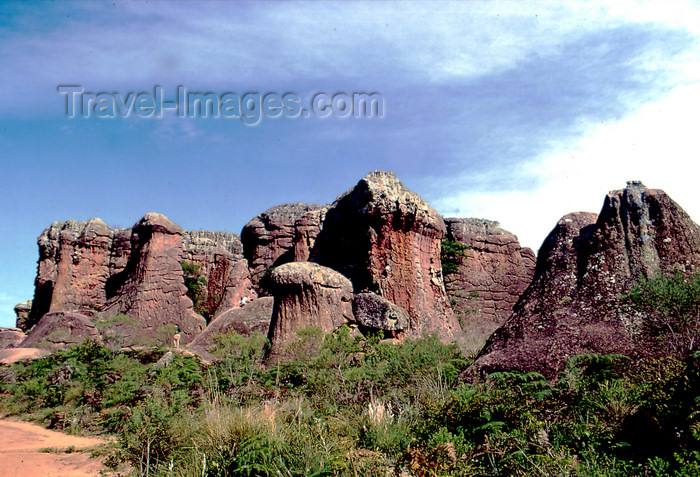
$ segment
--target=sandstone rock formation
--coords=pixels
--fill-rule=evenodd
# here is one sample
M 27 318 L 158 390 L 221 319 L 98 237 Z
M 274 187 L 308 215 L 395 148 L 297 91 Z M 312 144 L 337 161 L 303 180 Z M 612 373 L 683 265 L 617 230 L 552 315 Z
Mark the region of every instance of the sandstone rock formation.
M 0 327 L 0 350 L 17 346 L 27 337 L 19 328 L 10 328 Z
M 122 230 L 113 230 L 100 219 L 91 219 L 86 222 L 73 221 L 55 222 L 45 230 L 39 238 L 39 259 L 32 310 L 27 320 L 17 324 L 21 329 L 28 330 L 47 312 L 65 310 L 99 309 L 105 305 L 107 280 L 114 274 L 122 270 L 129 255 L 130 247 L 124 247 L 123 238 L 126 232 Z M 115 235 L 120 236 L 119 247 L 114 247 Z
M 620 353 L 634 356 L 649 352 L 637 339 L 638 321 L 640 317 L 621 301 L 621 295 L 627 293 L 636 279 L 659 273 L 669 274 L 678 269 L 688 272 L 700 268 L 700 229 L 681 208 L 661 190 L 648 189 L 638 182 L 628 182 L 626 189 L 608 193 L 600 214 L 580 213 L 569 214 L 559 221 L 540 249 L 534 279 L 515 307 L 515 311 L 508 321 L 491 336 L 475 362 L 462 378 L 502 370 L 537 371 L 552 379 L 570 357 L 584 353 Z
M 405 310 L 409 316 L 408 336 L 419 336 L 424 333 L 438 333 L 442 339 L 451 340 L 459 329 L 459 325 L 448 303 L 442 277 L 440 257 L 440 243 L 445 233 L 445 225 L 441 216 L 420 197 L 406 188 L 392 172 L 375 171 L 360 180 L 354 188 L 339 196 L 329 209 L 311 255 L 311 260 L 338 271 L 350 279 L 356 292 L 370 291 L 379 295 Z
M 224 310 L 238 305 L 244 296 L 249 299 L 255 297 L 246 260 L 242 253 L 242 244 L 236 234 L 204 231 L 185 232 L 160 214 L 149 214 L 131 229 L 111 229 L 101 220 L 55 222 L 43 232 L 38 241 L 40 255 L 35 285 L 35 297 L 28 318 L 19 304 L 17 309 L 18 327 L 28 331 L 46 312 L 67 311 L 99 311 L 104 320 L 123 313 L 137 319 L 136 326 L 131 326 L 127 319 L 112 323 L 102 331 L 114 338 L 115 332 L 125 338 L 152 337 L 159 327 L 179 325 L 183 331 L 183 344 L 194 337 L 204 325 L 202 319 L 193 313 L 186 297 L 180 295 L 185 290 L 180 260 L 194 264 L 203 280 L 201 295 L 201 311 L 211 317 Z
M 296 331 L 304 327 L 315 326 L 328 333 L 353 320 L 352 307 L 352 284 L 347 278 L 332 269 L 308 262 L 294 262 L 278 266 L 272 273 L 270 279 L 274 300 L 274 308 L 268 336 L 271 343 L 271 354 L 281 353 L 296 336 Z
M 190 351 L 207 359 L 212 359 L 209 353 L 215 345 L 217 336 L 221 336 L 232 330 L 241 335 L 247 336 L 254 332 L 259 332 L 267 336 L 272 316 L 274 299 L 270 297 L 261 297 L 250 302 L 241 307 L 234 307 L 218 315 L 215 320 L 210 323 L 201 334 L 194 339 L 187 347 Z
M 208 318 L 212 319 L 220 313 L 233 307 L 238 307 L 242 298 L 251 299 L 257 296 L 252 284 L 247 260 L 243 257 L 243 247 L 239 236 L 234 233 L 202 231 L 185 231 L 183 235 L 183 261 L 191 263 L 198 267 L 199 272 L 204 279 L 204 285 L 199 299 L 201 303 L 198 310 Z
M 363 332 L 369 332 L 384 331 L 384 337 L 395 337 L 408 327 L 409 323 L 409 318 L 407 314 L 403 309 L 374 293 L 370 292 L 364 292 L 355 295 L 353 301 L 353 312 L 355 321 Z
M 51 350 L 65 348 L 82 343 L 86 339 L 100 341 L 100 335 L 95 325 L 92 321 L 90 317 L 76 312 L 65 313 L 61 312 L 53 312 L 44 315 L 28 335 L 16 348 L 38 348 Z
M 137 319 L 142 326 L 142 332 L 149 336 L 156 337 L 160 328 L 170 325 L 180 326 L 182 338 L 181 342 L 185 344 L 192 340 L 206 325 L 205 319 L 194 312 L 192 302 L 186 295 L 181 263 L 182 257 L 182 229 L 163 215 L 149 212 L 133 229 L 131 241 L 132 245 L 132 252 L 124 270 L 110 278 L 108 289 L 108 300 L 100 314 L 106 319 L 121 313 Z
M 16 304 L 14 310 L 16 317 L 16 326 L 20 329 L 27 329 L 28 320 L 31 312 L 32 306 L 32 300 L 28 300 L 28 301 Z
M 462 253 L 454 256 L 455 272 L 444 274 L 445 287 L 456 315 L 461 324 L 463 331 L 473 340 L 482 344 L 490 334 L 503 324 L 513 311 L 513 307 L 533 278 L 536 259 L 534 252 L 530 249 L 521 247 L 515 235 L 499 227 L 497 223 L 488 220 L 469 218 L 446 218 L 445 222 L 447 230 L 446 239 L 461 243 L 467 247 Z
M 252 280 L 256 287 L 260 287 L 262 294 L 269 293 L 263 279 L 269 268 L 292 262 L 307 261 L 321 227 L 328 207 L 320 205 L 296 203 L 279 205 L 271 208 L 252 219 L 243 228 L 241 234 L 245 257 L 248 261 L 252 272 Z

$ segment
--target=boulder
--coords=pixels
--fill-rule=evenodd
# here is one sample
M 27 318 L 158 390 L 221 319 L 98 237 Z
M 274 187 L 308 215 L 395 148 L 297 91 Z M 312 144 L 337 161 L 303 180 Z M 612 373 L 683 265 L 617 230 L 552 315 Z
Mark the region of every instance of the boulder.
M 210 351 L 216 344 L 216 338 L 225 334 L 232 330 L 241 335 L 247 336 L 254 332 L 261 332 L 264 336 L 268 334 L 272 316 L 274 299 L 270 297 L 261 297 L 245 304 L 242 308 L 238 306 L 225 311 L 216 317 L 195 340 L 190 343 L 187 348 L 191 351 L 209 360 L 211 359 Z
M 252 281 L 262 294 L 269 294 L 268 285 L 264 279 L 269 269 L 289 262 L 300 261 L 307 261 L 321 227 L 328 207 L 323 205 L 297 203 L 295 204 L 284 204 L 273 207 L 260 214 L 248 222 L 243 228 L 241 234 L 245 257 L 249 262 L 252 273 Z
M 536 260 L 534 252 L 529 248 L 521 247 L 515 235 L 499 227 L 496 222 L 481 219 L 467 218 L 445 218 L 447 231 L 446 240 L 462 243 L 466 248 L 462 253 L 449 257 L 454 263 L 453 273 L 444 273 L 445 287 L 456 315 L 466 335 L 472 340 L 482 345 L 490 334 L 503 324 L 513 311 L 513 307 L 533 278 Z
M 21 329 L 17 328 L 10 328 L 0 327 L 0 349 L 4 349 L 11 348 L 18 346 L 26 337 L 25 333 Z
M 622 301 L 622 296 L 630 290 L 635 280 L 660 274 L 671 274 L 678 270 L 690 272 L 700 269 L 700 229 L 680 207 L 661 190 L 647 189 L 641 182 L 631 181 L 625 189 L 609 192 L 599 215 L 588 213 L 572 213 L 561 219 L 542 245 L 537 262 L 534 279 L 515 307 L 513 315 L 489 339 L 475 362 L 463 375 L 463 379 L 502 370 L 537 371 L 553 379 L 571 356 L 587 353 L 619 353 L 634 357 L 652 352 L 639 337 L 641 316 Z
M 44 315 L 27 336 L 16 348 L 36 348 L 50 350 L 61 349 L 82 343 L 87 339 L 97 342 L 101 341 L 99 332 L 90 317 L 76 312 L 52 312 Z
M 380 296 L 371 292 L 355 294 L 352 307 L 355 321 L 364 332 L 386 331 L 385 336 L 394 337 L 401 331 L 405 330 L 409 324 L 409 318 L 406 312 L 401 308 Z
M 282 353 L 286 347 L 296 336 L 296 331 L 309 326 L 316 326 L 328 334 L 341 326 L 353 321 L 352 306 L 353 295 L 351 282 L 341 274 L 329 268 L 311 262 L 293 262 L 276 267 L 272 273 L 270 279 L 274 300 L 273 312 L 268 335 L 271 344 L 270 355 Z
M 187 344 L 206 327 L 206 320 L 194 312 L 192 301 L 187 297 L 181 263 L 183 252 L 182 238 L 183 230 L 163 215 L 149 212 L 132 230 L 132 252 L 124 270 L 111 277 L 108 300 L 101 312 L 102 317 L 108 319 L 117 315 L 123 314 L 136 319 L 141 326 L 140 334 L 155 339 L 170 327 L 180 326 L 181 331 L 181 344 Z
M 392 172 L 374 171 L 359 181 L 355 187 L 338 197 L 329 209 L 311 254 L 311 261 L 336 270 L 350 279 L 356 292 L 373 292 L 405 310 L 409 317 L 408 336 L 415 337 L 436 332 L 443 340 L 453 340 L 459 330 L 459 325 L 449 305 L 443 282 L 440 257 L 441 242 L 446 230 L 442 217 L 421 198 L 406 188 Z

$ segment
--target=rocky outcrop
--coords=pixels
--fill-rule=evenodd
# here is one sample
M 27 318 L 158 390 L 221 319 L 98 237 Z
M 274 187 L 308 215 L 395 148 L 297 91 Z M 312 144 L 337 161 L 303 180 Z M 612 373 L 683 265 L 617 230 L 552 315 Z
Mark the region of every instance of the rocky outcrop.
M 271 208 L 252 219 L 243 228 L 241 234 L 245 257 L 249 262 L 252 273 L 252 280 L 256 287 L 264 294 L 269 294 L 268 285 L 264 279 L 269 269 L 289 262 L 307 261 L 314 245 L 316 237 L 319 233 L 328 207 L 314 204 L 295 203 L 279 205 Z
M 454 265 L 452 273 L 444 273 L 445 288 L 464 332 L 473 340 L 482 344 L 490 334 L 503 324 L 513 311 L 513 307 L 533 278 L 536 259 L 534 252 L 529 248 L 521 247 L 515 235 L 499 227 L 496 222 L 481 219 L 467 218 L 445 218 L 447 240 L 463 244 L 466 248 L 459 254 L 449 257 Z
M 20 330 L 28 328 L 28 322 L 32 307 L 32 300 L 28 300 L 27 302 L 18 303 L 14 308 L 14 310 L 16 317 L 16 325 Z
M 55 222 L 45 229 L 38 240 L 39 250 L 39 259 L 32 310 L 27 320 L 17 324 L 21 329 L 28 330 L 47 312 L 67 310 L 99 309 L 107 302 L 107 282 L 110 277 L 124 268 L 131 247 L 124 247 L 123 238 L 126 231 L 112 229 L 99 219 L 93 218 L 86 222 L 73 221 Z M 115 236 L 119 236 L 121 240 L 115 241 L 120 246 L 114 247 Z
M 626 189 L 608 193 L 600 214 L 580 213 L 569 214 L 559 221 L 540 249 L 534 279 L 515 307 L 515 311 L 508 321 L 491 336 L 475 362 L 464 374 L 462 378 L 502 370 L 537 371 L 552 379 L 570 357 L 584 353 L 620 353 L 632 356 L 643 355 L 649 352 L 637 338 L 639 316 L 621 301 L 621 296 L 629 291 L 634 281 L 640 277 L 649 277 L 657 273 L 669 274 L 676 270 L 689 272 L 700 268 L 700 229 L 681 208 L 661 190 L 648 189 L 638 182 L 629 182 Z
M 315 326 L 327 333 L 332 332 L 344 324 L 353 321 L 352 304 L 353 293 L 351 282 L 345 277 L 332 269 L 308 262 L 293 262 L 276 267 L 270 277 L 271 286 L 274 297 L 274 308 L 268 336 L 271 343 L 270 354 L 282 353 L 288 344 L 295 338 L 297 330 L 310 326 Z
M 38 240 L 40 257 L 35 285 L 35 295 L 30 314 L 18 309 L 18 327 L 28 331 L 46 312 L 99 311 L 105 320 L 120 314 L 126 314 L 137 320 L 132 327 L 127 319 L 105 325 L 104 331 L 110 335 L 123 334 L 122 338 L 152 338 L 158 329 L 166 325 L 179 325 L 183 331 L 183 344 L 194 337 L 205 324 L 193 311 L 193 307 L 181 293 L 185 290 L 181 260 L 193 264 L 202 280 L 201 295 L 196 297 L 198 309 L 212 318 L 219 312 L 239 305 L 243 297 L 255 298 L 246 259 L 242 255 L 242 245 L 237 234 L 204 231 L 184 232 L 161 214 L 147 214 L 137 225 L 127 229 L 111 229 L 101 220 L 55 222 L 44 231 Z
M 254 332 L 259 332 L 266 336 L 268 332 L 272 316 L 274 299 L 270 297 L 262 297 L 249 302 L 242 307 L 234 307 L 218 315 L 197 338 L 188 345 L 189 350 L 207 359 L 211 359 L 210 351 L 216 346 L 216 338 L 224 335 L 232 330 L 241 335 L 247 336 Z
M 0 327 L 0 349 L 12 348 L 18 346 L 26 337 L 25 333 L 24 333 L 18 328 L 10 328 Z
M 183 235 L 183 261 L 195 265 L 199 274 L 204 280 L 200 295 L 196 297 L 197 305 L 197 311 L 210 320 L 222 312 L 234 307 L 239 307 L 242 299 L 249 300 L 257 296 L 252 284 L 247 260 L 243 257 L 243 247 L 240 239 L 237 234 L 223 232 L 199 231 L 185 231 Z
M 365 292 L 354 295 L 352 310 L 353 308 L 354 319 L 361 331 L 365 333 L 370 332 L 384 331 L 384 337 L 396 337 L 409 326 L 409 318 L 407 314 L 403 309 L 374 293 L 370 292 Z
M 110 318 L 122 313 L 138 320 L 146 336 L 156 337 L 160 330 L 170 325 L 180 326 L 182 338 L 181 342 L 185 344 L 192 340 L 206 325 L 205 319 L 194 312 L 192 302 L 186 295 L 187 289 L 184 284 L 181 262 L 183 253 L 182 238 L 183 230 L 163 215 L 149 212 L 132 230 L 132 251 L 125 269 L 111 278 L 108 300 L 101 312 L 103 318 Z
M 451 340 L 459 329 L 459 325 L 448 303 L 442 277 L 440 257 L 440 243 L 446 231 L 442 217 L 420 197 L 406 188 L 392 172 L 375 171 L 360 180 L 354 188 L 339 196 L 329 209 L 311 255 L 311 260 L 338 271 L 350 279 L 356 292 L 373 292 L 405 310 L 409 316 L 408 336 L 419 336 L 424 333 L 437 333 L 442 339 Z
M 28 335 L 16 348 L 36 348 L 52 350 L 65 348 L 82 343 L 87 339 L 97 341 L 101 341 L 99 332 L 90 317 L 79 313 L 73 312 L 66 313 L 60 312 L 53 312 L 44 315 Z

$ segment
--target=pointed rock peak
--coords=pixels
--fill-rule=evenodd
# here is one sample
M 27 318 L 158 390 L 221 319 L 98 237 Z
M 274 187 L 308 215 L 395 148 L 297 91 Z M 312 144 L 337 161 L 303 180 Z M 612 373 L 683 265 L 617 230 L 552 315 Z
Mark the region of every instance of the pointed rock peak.
M 151 230 L 154 232 L 158 232 L 167 234 L 180 235 L 183 233 L 183 229 L 179 226 L 171 221 L 165 215 L 153 212 L 149 212 L 141 219 L 137 225 L 138 228 L 146 228 Z
M 399 180 L 394 172 L 388 171 L 375 170 L 368 174 L 359 181 L 355 189 L 365 189 L 376 199 L 381 198 L 395 201 L 402 197 L 409 195 L 412 200 L 417 200 L 421 202 L 426 202 L 416 194 L 411 191 Z
M 626 189 L 629 190 L 645 190 L 646 186 L 639 180 L 629 180 L 631 181 L 627 181 Z

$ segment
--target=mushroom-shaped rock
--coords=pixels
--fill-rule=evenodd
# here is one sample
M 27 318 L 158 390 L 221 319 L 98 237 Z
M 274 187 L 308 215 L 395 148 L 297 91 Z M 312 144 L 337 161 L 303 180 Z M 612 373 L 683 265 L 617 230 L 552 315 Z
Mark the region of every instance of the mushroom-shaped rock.
M 29 301 L 19 303 L 15 305 L 14 310 L 16 317 L 16 323 L 17 327 L 21 330 L 27 329 L 27 322 L 31 311 L 32 305 L 32 300 L 27 300 Z
M 287 344 L 294 339 L 297 330 L 310 326 L 316 326 L 325 332 L 330 332 L 353 320 L 352 307 L 353 290 L 351 282 L 344 276 L 332 269 L 311 262 L 292 262 L 277 267 L 271 274 L 271 285 L 274 298 L 274 308 L 268 336 L 271 341 L 271 354 L 283 352 Z
M 361 328 L 367 331 L 376 331 L 380 330 L 387 331 L 387 336 L 393 336 L 398 332 L 407 328 L 409 324 L 409 318 L 406 312 L 401 308 L 382 297 L 372 292 L 364 292 L 355 295 L 353 301 L 353 311 L 355 320 Z

